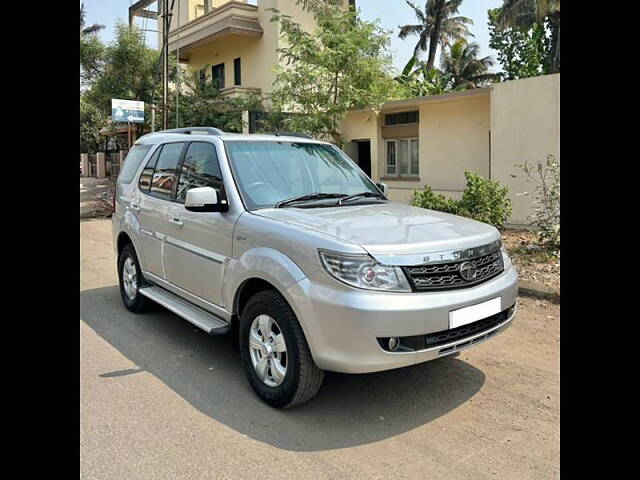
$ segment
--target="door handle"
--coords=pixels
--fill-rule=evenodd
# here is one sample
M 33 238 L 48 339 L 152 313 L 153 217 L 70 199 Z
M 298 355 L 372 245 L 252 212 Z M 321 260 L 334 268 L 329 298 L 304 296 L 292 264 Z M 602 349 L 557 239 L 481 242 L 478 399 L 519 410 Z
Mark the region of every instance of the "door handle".
M 131 210 L 139 212 L 140 210 L 139 204 L 131 202 L 130 207 Z
M 170 223 L 174 224 L 175 225 L 179 228 L 180 228 L 183 226 L 183 222 L 180 218 L 176 217 L 174 217 L 170 219 Z

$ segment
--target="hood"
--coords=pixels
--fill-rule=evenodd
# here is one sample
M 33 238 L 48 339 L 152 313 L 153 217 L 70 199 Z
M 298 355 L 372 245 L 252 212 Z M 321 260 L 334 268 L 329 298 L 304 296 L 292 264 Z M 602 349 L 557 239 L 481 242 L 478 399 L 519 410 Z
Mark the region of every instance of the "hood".
M 375 256 L 413 255 L 461 249 L 484 245 L 500 238 L 499 232 L 492 226 L 473 220 L 453 215 L 403 204 L 390 202 L 383 204 L 353 205 L 339 207 L 317 208 L 287 208 L 258 210 L 252 213 L 265 217 L 305 227 L 337 238 L 346 242 L 359 245 Z

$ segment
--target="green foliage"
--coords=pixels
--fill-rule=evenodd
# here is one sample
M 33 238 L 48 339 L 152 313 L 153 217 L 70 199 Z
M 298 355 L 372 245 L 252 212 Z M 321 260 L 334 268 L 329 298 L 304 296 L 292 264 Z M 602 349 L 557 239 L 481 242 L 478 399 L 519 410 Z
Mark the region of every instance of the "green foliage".
M 415 190 L 410 198 L 411 205 L 463 216 L 492 225 L 499 229 L 503 229 L 511 214 L 512 210 L 511 201 L 507 198 L 508 188 L 500 186 L 499 182 L 486 179 L 474 172 L 465 171 L 465 176 L 467 183 L 461 200 L 454 200 L 433 192 L 430 186 L 426 186 L 422 191 Z
M 466 89 L 463 85 L 452 87 L 453 79 L 453 75 L 449 73 L 444 74 L 435 68 L 429 69 L 426 63 L 418 60 L 413 56 L 405 66 L 401 74 L 394 79 L 404 88 L 406 97 L 436 95 Z
M 538 228 L 538 237 L 541 245 L 554 249 L 560 249 L 560 167 L 559 162 L 553 155 L 549 154 L 544 161 L 539 161 L 534 167 L 527 162 L 515 165 L 525 173 L 520 178 L 534 186 L 533 192 L 523 192 L 517 195 L 533 196 L 533 212 L 530 217 Z M 515 174 L 511 176 L 518 178 Z
M 230 98 L 221 96 L 219 89 L 212 80 L 201 81 L 200 72 L 187 72 L 187 75 L 181 75 L 180 87 L 179 108 L 177 112 L 174 107 L 170 112 L 169 125 L 176 125 L 176 114 L 178 114 L 179 127 L 198 126 L 209 126 L 219 128 L 225 131 L 242 132 L 242 110 L 257 109 L 261 103 L 259 97 L 252 95 L 247 95 Z M 175 91 L 171 96 L 173 105 L 175 105 Z
M 418 57 L 419 52 L 428 50 L 427 69 L 433 68 L 438 44 L 443 49 L 449 45 L 451 41 L 465 39 L 471 35 L 467 26 L 474 24 L 470 18 L 457 15 L 462 0 L 427 0 L 423 11 L 411 1 L 405 1 L 413 11 L 419 23 L 401 26 L 399 32 L 399 38 L 403 39 L 410 35 L 418 35 L 419 39 L 414 49 L 414 57 Z
M 560 27 L 561 23 L 560 0 L 503 0 L 503 4 L 495 18 L 496 31 L 501 32 L 510 28 L 526 31 L 535 30 L 534 26 L 541 27 L 550 31 L 549 46 L 549 52 L 545 56 L 545 68 L 548 73 L 560 73 Z
M 106 48 L 104 59 L 104 66 L 102 74 L 97 78 L 87 93 L 87 99 L 103 112 L 111 112 L 111 99 L 116 98 L 144 101 L 146 109 L 145 116 L 145 125 L 149 126 L 150 116 L 150 105 L 154 92 L 155 83 L 155 99 L 161 98 L 161 81 L 155 82 L 159 52 L 144 45 L 143 32 L 135 26 L 130 27 L 120 22 L 116 26 L 116 37 L 114 43 Z M 173 81 L 175 69 L 175 58 L 170 56 L 170 81 Z M 143 128 L 142 124 L 136 124 L 139 136 L 142 132 Z
M 97 24 L 89 26 L 85 26 L 85 21 L 86 11 L 83 4 L 81 4 L 80 11 L 80 80 L 81 86 L 85 86 L 91 83 L 100 73 L 103 64 L 104 46 L 97 36 L 96 33 L 105 27 Z
M 103 62 L 105 47 L 96 35 L 80 35 L 80 78 L 81 86 L 86 86 L 91 84 L 100 74 L 103 66 Z
M 525 26 L 504 27 L 501 31 L 497 26 L 501 8 L 488 10 L 490 39 L 489 46 L 498 52 L 497 57 L 504 71 L 500 73 L 503 80 L 512 80 L 546 74 L 550 72 L 550 68 L 553 58 L 552 53 L 551 35 L 547 23 L 535 23 Z
M 80 152 L 85 153 L 97 151 L 100 140 L 100 129 L 107 125 L 107 116 L 94 105 L 86 100 L 85 95 L 81 95 L 80 102 Z
M 279 23 L 280 32 L 286 46 L 278 50 L 285 65 L 277 68 L 275 85 L 271 97 L 272 109 L 277 112 L 289 111 L 301 114 L 286 119 L 286 130 L 304 131 L 315 136 L 327 136 L 340 147 L 343 142 L 340 125 L 349 108 L 366 106 L 378 111 L 385 101 L 402 96 L 402 90 L 389 74 L 391 70 L 391 58 L 387 51 L 389 40 L 389 33 L 381 29 L 376 22 L 363 21 L 352 9 L 343 10 L 327 2 L 316 0 L 306 0 L 306 7 L 315 17 L 318 27 L 314 32 L 307 32 L 289 16 L 275 9 L 269 9 L 273 14 L 272 21 Z
M 458 40 L 453 43 L 448 51 L 446 51 L 442 57 L 442 71 L 451 78 L 451 84 L 452 88 L 462 87 L 468 89 L 483 87 L 489 82 L 493 80 L 499 80 L 499 76 L 489 71 L 489 69 L 493 64 L 493 59 L 489 56 L 478 58 L 480 48 L 477 42 L 468 43 L 464 40 Z
M 409 200 L 411 205 L 427 209 L 445 212 L 446 213 L 459 214 L 460 209 L 457 201 L 453 199 L 448 198 L 441 194 L 437 194 L 433 192 L 430 186 L 426 185 L 422 191 L 414 190 Z
M 465 176 L 467 183 L 461 200 L 459 204 L 461 215 L 486 223 L 493 225 L 499 229 L 503 229 L 504 225 L 508 220 L 512 212 L 511 200 L 507 198 L 508 191 L 508 187 L 502 187 L 499 182 L 487 179 L 474 172 L 466 171 Z

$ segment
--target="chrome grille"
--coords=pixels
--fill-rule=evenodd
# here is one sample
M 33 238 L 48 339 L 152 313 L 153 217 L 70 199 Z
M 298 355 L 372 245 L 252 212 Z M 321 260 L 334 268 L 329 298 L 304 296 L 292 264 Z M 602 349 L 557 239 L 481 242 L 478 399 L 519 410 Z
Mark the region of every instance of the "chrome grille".
M 445 290 L 470 287 L 484 282 L 492 278 L 502 272 L 504 268 L 501 252 L 502 251 L 498 250 L 474 259 L 456 261 L 429 265 L 404 267 L 405 273 L 414 291 L 426 291 Z M 460 266 L 467 262 L 472 263 L 476 270 L 476 274 L 474 278 L 470 280 L 465 280 L 460 273 Z

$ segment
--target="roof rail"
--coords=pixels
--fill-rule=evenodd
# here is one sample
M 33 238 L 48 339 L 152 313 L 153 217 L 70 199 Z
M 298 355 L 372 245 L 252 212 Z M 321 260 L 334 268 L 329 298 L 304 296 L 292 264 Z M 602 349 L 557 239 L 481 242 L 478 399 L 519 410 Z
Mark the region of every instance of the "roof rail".
M 188 127 L 184 128 L 179 128 L 157 131 L 154 133 L 173 134 L 183 134 L 200 135 L 204 134 L 209 135 L 222 135 L 225 133 L 223 131 L 217 128 L 209 127 Z
M 265 133 L 269 135 L 282 136 L 288 136 L 305 138 L 309 139 L 313 139 L 314 138 L 310 135 L 305 133 L 295 132 L 288 132 L 276 131 L 278 132 L 269 133 Z

